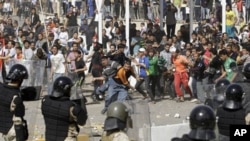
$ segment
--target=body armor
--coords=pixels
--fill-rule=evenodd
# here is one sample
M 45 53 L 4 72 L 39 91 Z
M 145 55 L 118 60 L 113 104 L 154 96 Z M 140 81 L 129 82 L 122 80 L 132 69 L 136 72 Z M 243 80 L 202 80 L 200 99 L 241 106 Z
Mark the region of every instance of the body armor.
M 230 125 L 234 124 L 241 125 L 245 125 L 245 111 L 244 109 L 232 110 L 226 109 L 222 107 L 219 107 L 217 111 L 217 116 L 219 117 L 218 122 L 219 133 L 226 136 L 230 136 Z
M 73 120 L 71 122 L 70 119 L 70 114 L 69 109 L 74 105 L 72 101 L 70 101 L 68 97 L 66 97 L 54 98 L 49 96 L 45 96 L 42 100 L 42 113 L 44 117 L 45 121 L 46 129 L 46 134 L 45 132 L 46 137 L 46 141 L 63 141 L 68 135 L 69 126 L 72 124 L 75 124 L 75 126 L 78 130 L 78 128 L 76 124 Z
M 13 87 L 0 83 L 0 91 L 1 89 L 0 100 L 0 132 L 4 134 L 7 134 L 11 127 L 12 127 L 13 123 L 13 118 L 14 112 L 11 112 L 10 110 L 10 106 L 14 96 L 19 94 L 19 89 L 17 87 Z

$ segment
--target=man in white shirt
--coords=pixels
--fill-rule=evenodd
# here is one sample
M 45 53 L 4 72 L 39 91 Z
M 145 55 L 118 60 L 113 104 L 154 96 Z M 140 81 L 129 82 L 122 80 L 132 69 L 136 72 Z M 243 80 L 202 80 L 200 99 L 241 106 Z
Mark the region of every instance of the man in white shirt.
M 31 48 L 30 47 L 30 42 L 27 40 L 25 40 L 24 43 L 23 53 L 25 61 L 26 60 L 31 60 L 34 54 Z
M 66 68 L 65 59 L 63 55 L 59 53 L 58 54 L 58 50 L 57 46 L 52 46 L 52 55 L 50 56 L 51 66 L 51 71 L 50 80 L 51 78 L 53 82 L 56 78 L 57 78 L 64 75 L 66 72 Z
M 58 39 L 60 39 L 61 43 L 63 46 L 67 46 L 67 44 L 69 37 L 68 32 L 63 28 L 65 27 L 61 27 L 60 31 L 61 29 L 61 31 L 58 36 Z
M 8 42 L 7 46 L 3 47 L 2 48 L 0 51 L 0 59 L 4 60 L 8 60 L 9 59 L 14 58 L 15 54 L 16 56 L 16 51 L 14 47 L 15 43 L 14 41 L 8 41 Z M 9 68 L 8 64 L 5 64 L 6 70 L 7 73 L 9 69 Z
M 7 46 L 1 49 L 0 52 L 0 59 L 6 60 L 10 58 L 13 58 L 15 56 L 16 52 L 14 47 L 15 43 L 14 41 L 8 41 L 8 42 Z

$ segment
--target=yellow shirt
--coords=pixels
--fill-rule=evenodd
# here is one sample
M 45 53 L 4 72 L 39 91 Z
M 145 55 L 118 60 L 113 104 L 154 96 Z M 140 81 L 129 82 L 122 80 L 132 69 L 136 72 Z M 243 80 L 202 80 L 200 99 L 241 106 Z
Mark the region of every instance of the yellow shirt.
M 231 26 L 234 25 L 235 21 L 235 17 L 236 17 L 235 13 L 232 11 L 226 11 L 226 24 L 227 26 Z
M 178 7 L 181 5 L 182 0 L 173 0 L 173 4 Z

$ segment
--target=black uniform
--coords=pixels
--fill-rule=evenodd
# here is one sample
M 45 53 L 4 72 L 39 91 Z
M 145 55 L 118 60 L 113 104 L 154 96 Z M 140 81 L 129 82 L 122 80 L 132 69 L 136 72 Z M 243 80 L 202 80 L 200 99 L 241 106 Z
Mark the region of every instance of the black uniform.
M 225 136 L 230 136 L 230 125 L 244 125 L 245 123 L 245 110 L 242 108 L 236 110 L 232 110 L 221 107 L 220 106 L 217 110 L 217 116 L 219 117 L 218 122 L 219 133 Z
M 77 125 L 81 125 L 81 126 L 85 124 L 87 119 L 87 112 L 85 108 L 77 100 L 73 101 L 70 100 L 70 96 L 71 88 L 73 84 L 72 80 L 67 77 L 61 76 L 54 81 L 52 95 L 48 96 L 48 95 L 43 98 L 42 101 L 42 113 L 44 117 L 46 127 L 46 131 L 45 135 L 46 141 L 62 141 L 68 138 L 69 139 L 76 138 L 79 132 L 79 129 Z
M 245 125 L 246 121 L 245 120 L 245 109 L 243 109 L 242 102 L 242 97 L 244 93 L 244 91 L 242 87 L 240 85 L 236 84 L 230 84 L 227 88 L 225 92 L 225 100 L 222 105 L 222 106 L 217 109 L 217 117 L 219 118 L 217 123 L 218 125 L 220 137 L 220 140 L 224 141 L 231 140 L 229 139 L 230 133 L 230 125 Z
M 25 126 L 15 124 L 13 118 L 14 116 L 20 118 L 24 122 L 23 118 L 25 114 L 25 110 L 23 102 L 20 96 L 19 97 L 20 92 L 19 87 L 10 86 L 5 84 L 0 83 L 0 91 L 1 89 L 0 96 L 0 131 L 3 135 L 7 135 L 10 130 L 13 127 L 11 126 L 16 126 L 15 128 L 16 138 L 17 141 L 23 141 L 28 138 L 28 135 L 27 128 L 25 128 Z M 11 109 L 11 104 L 13 104 L 16 106 L 15 109 Z M 17 126 L 21 126 L 20 127 L 19 129 L 16 129 Z
M 78 133 L 79 129 L 77 125 L 84 125 L 87 119 L 86 111 L 83 110 L 80 106 L 71 101 L 70 101 L 69 97 L 62 97 L 56 98 L 48 96 L 45 96 L 42 100 L 42 113 L 44 117 L 46 128 L 46 134 L 45 132 L 46 141 L 60 141 L 64 140 L 68 137 L 69 127 L 74 130 Z M 76 121 L 73 119 L 72 114 L 77 117 Z M 70 112 L 70 108 L 74 109 L 71 114 Z M 78 136 L 72 134 L 73 137 Z M 80 117 L 81 119 L 78 118 Z

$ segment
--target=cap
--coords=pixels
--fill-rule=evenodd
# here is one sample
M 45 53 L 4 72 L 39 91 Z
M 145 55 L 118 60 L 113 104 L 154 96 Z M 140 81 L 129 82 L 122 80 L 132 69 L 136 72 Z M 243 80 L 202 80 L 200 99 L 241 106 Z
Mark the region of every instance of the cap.
M 146 51 L 145 48 L 141 48 L 140 47 L 139 52 L 145 52 Z
M 174 47 L 170 47 L 169 51 L 172 53 L 176 52 L 176 48 Z

